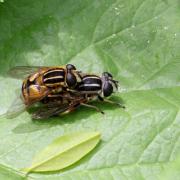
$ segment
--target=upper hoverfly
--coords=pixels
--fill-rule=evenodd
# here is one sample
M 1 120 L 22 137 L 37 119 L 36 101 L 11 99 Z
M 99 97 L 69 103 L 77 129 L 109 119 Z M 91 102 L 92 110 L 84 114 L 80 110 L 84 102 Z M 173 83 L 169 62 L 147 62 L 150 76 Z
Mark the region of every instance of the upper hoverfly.
M 44 98 L 49 94 L 53 93 L 57 93 L 61 92 L 63 88 L 68 88 L 70 89 L 76 86 L 76 85 L 80 80 L 79 75 L 79 71 L 76 70 L 75 66 L 71 64 L 68 64 L 64 66 L 47 67 L 41 66 L 38 67 L 34 66 L 18 66 L 11 69 L 10 68 L 9 75 L 13 77 L 13 78 L 17 78 L 24 79 L 22 86 L 21 99 L 22 101 L 18 104 L 17 101 L 13 103 L 10 109 L 7 113 L 8 114 L 13 114 L 13 108 L 14 108 L 16 112 L 18 109 L 22 109 L 28 107 Z M 17 108 L 18 105 L 20 108 Z
M 10 74 L 12 77 L 19 78 L 25 78 L 22 85 L 22 94 L 24 102 L 27 106 L 39 101 L 45 97 L 49 94 L 53 92 L 61 92 L 63 87 L 71 88 L 75 87 L 78 81 L 80 81 L 79 74 L 78 76 L 79 71 L 76 70 L 75 66 L 71 64 L 68 64 L 64 66 L 50 67 L 28 67 L 22 66 L 16 67 L 10 70 Z

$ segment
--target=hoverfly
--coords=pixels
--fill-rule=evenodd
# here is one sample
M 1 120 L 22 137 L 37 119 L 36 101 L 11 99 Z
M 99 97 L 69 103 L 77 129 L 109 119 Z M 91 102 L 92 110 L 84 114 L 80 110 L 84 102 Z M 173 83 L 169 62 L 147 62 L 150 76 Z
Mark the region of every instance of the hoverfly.
M 74 65 L 70 64 L 63 66 L 48 67 L 42 66 L 18 66 L 11 69 L 10 68 L 9 74 L 11 77 L 19 79 L 24 79 L 22 86 L 20 98 L 18 97 L 13 103 L 9 109 L 6 114 L 10 117 L 14 115 L 16 111 L 18 112 L 22 111 L 30 106 L 35 103 L 38 102 L 49 94 L 52 93 L 57 93 L 61 92 L 63 88 L 68 88 L 70 89 L 76 86 L 76 85 L 80 80 L 79 75 L 78 75 L 80 71 L 77 71 Z
M 23 100 L 26 106 L 29 106 L 36 102 L 38 102 L 49 94 L 53 92 L 61 92 L 63 87 L 71 88 L 75 87 L 77 83 L 80 79 L 78 73 L 80 72 L 76 70 L 75 66 L 71 64 L 68 64 L 64 66 L 50 67 L 28 67 L 22 66 L 16 67 L 10 70 L 10 74 L 12 77 L 19 78 L 25 78 L 22 85 L 22 94 Z
M 76 109 L 81 105 L 91 108 L 95 109 L 95 110 L 104 114 L 104 112 L 96 106 L 88 104 L 89 102 L 98 98 L 99 100 L 113 104 L 119 105 L 121 108 L 125 108 L 122 104 L 110 100 L 103 97 L 109 97 L 114 91 L 114 90 L 118 88 L 118 81 L 113 80 L 113 78 L 111 74 L 107 72 L 104 72 L 101 77 L 94 75 L 84 74 L 80 73 L 81 78 L 81 82 L 77 83 L 77 85 L 74 90 L 75 91 L 63 91 L 59 93 L 50 94 L 41 101 L 43 103 L 47 105 L 44 109 L 44 107 L 40 109 L 31 116 L 35 119 L 41 119 L 50 117 L 54 115 L 59 115 L 66 114 Z

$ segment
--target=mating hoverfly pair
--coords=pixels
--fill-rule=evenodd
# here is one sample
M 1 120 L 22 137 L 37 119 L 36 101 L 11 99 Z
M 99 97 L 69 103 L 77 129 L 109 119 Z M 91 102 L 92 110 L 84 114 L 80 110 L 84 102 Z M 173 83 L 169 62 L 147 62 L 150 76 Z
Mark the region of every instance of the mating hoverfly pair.
M 99 100 L 118 105 L 123 108 L 125 107 L 116 102 L 104 98 L 111 95 L 118 86 L 118 81 L 115 81 L 110 73 L 104 72 L 101 77 L 93 74 L 87 74 L 77 70 L 75 66 L 71 64 L 68 64 L 64 66 L 50 67 L 29 67 L 21 66 L 11 69 L 9 73 L 12 77 L 17 78 L 23 78 L 24 80 L 22 86 L 21 99 L 21 103 L 16 102 L 16 106 L 20 106 L 14 108 L 14 103 L 8 111 L 9 117 L 16 111 L 22 112 L 21 111 L 30 107 L 39 102 L 41 105 L 38 110 L 33 113 L 32 116 L 33 119 L 41 119 L 48 118 L 55 115 L 59 115 L 68 113 L 76 109 L 81 105 L 95 109 L 103 114 L 104 112 L 97 107 L 93 105 L 88 104 L 90 101 L 98 98 Z

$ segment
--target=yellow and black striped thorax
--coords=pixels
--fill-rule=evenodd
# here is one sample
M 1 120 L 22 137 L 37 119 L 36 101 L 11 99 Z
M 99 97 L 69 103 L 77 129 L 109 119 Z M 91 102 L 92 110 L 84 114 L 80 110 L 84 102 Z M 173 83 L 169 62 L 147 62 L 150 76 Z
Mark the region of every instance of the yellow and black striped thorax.
M 86 75 L 82 77 L 82 81 L 79 83 L 78 84 L 76 88 L 79 91 L 83 92 L 87 92 L 87 93 L 89 92 L 94 93 L 92 92 L 96 93 L 102 90 L 102 82 L 101 78 L 95 75 Z
M 55 69 L 51 69 L 44 73 L 43 77 L 43 81 L 44 85 L 49 86 L 47 87 L 52 87 L 58 85 L 62 85 L 63 87 L 65 80 L 65 78 L 66 74 L 65 69 L 61 68 L 53 68 Z

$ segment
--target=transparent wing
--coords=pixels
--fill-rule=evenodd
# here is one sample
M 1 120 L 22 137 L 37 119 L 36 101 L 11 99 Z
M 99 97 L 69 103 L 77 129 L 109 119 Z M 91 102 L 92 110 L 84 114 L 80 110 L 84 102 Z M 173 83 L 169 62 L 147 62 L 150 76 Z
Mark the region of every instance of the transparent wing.
M 33 100 L 27 105 L 24 103 L 23 98 L 21 92 L 21 90 L 17 89 L 16 92 L 16 96 L 12 103 L 5 114 L 2 114 L 1 117 L 5 117 L 9 119 L 11 119 L 17 117 L 19 115 L 28 108 L 32 106 L 33 105 L 38 102 L 46 96 L 48 95 L 49 91 L 49 89 L 47 89 L 47 90 L 43 92 L 42 96 L 37 98 L 33 98 L 35 99 Z M 33 93 L 32 92 L 30 97 L 36 96 L 37 95 Z
M 4 116 L 9 119 L 11 119 L 16 117 L 22 113 L 24 111 L 25 111 L 27 106 L 25 105 L 22 99 L 20 94 L 17 94 L 17 95 L 13 102 L 10 106 L 7 111 L 3 116 Z
M 34 73 L 41 69 L 45 69 L 56 68 L 65 68 L 64 64 L 63 66 L 50 66 L 52 67 L 44 66 L 17 66 L 12 68 L 8 71 L 8 75 L 13 78 L 20 79 L 24 79 L 29 76 L 29 75 Z
M 20 79 L 24 79 L 29 76 L 29 75 L 34 73 L 38 71 L 38 70 L 42 68 L 46 68 L 48 67 L 38 66 L 17 66 L 12 68 L 8 71 L 8 75 L 13 78 Z
M 75 102 L 67 103 L 51 102 L 50 102 L 43 107 L 39 109 L 39 110 L 32 114 L 32 118 L 35 119 L 46 119 L 52 116 L 63 115 L 61 114 L 66 114 L 74 110 L 80 106 L 81 105 L 81 101 L 73 101 Z
M 52 116 L 58 115 L 66 111 L 70 108 L 70 105 L 68 103 L 66 104 L 59 105 L 59 103 L 57 107 L 54 103 L 54 106 L 44 107 L 41 108 L 34 113 L 32 114 L 32 118 L 35 119 L 46 119 Z

